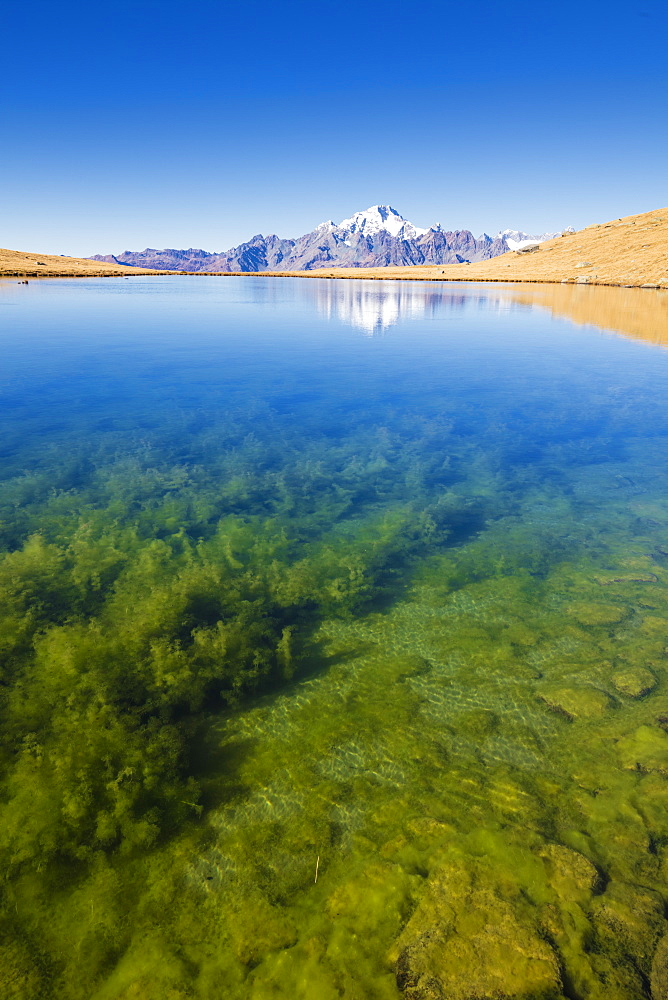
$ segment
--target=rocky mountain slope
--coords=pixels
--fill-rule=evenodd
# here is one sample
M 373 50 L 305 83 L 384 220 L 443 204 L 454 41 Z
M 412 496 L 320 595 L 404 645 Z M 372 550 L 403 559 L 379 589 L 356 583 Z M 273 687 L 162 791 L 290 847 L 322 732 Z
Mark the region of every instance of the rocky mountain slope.
M 455 281 L 556 282 L 589 285 L 593 284 L 668 289 L 668 207 L 593 225 L 543 242 L 535 252 L 527 253 L 508 252 L 496 258 L 445 268 L 433 265 L 418 267 L 386 267 L 366 270 L 362 276 L 355 268 L 333 267 L 318 271 L 318 276 L 326 277 Z M 312 271 L 300 272 L 306 277 L 314 276 Z
M 486 260 L 507 252 L 513 241 L 535 240 L 542 241 L 558 235 L 553 233 L 533 236 L 514 230 L 507 230 L 494 237 L 484 234 L 477 239 L 468 230 L 446 231 L 439 225 L 426 229 L 416 227 L 389 206 L 376 205 L 337 224 L 330 220 L 297 239 L 283 239 L 275 235 L 257 235 L 247 242 L 222 253 L 212 253 L 199 249 L 126 251 L 118 255 L 97 255 L 91 259 L 111 264 L 180 271 L 257 272 L 269 270 L 294 271 L 314 270 L 333 266 L 348 267 L 373 267 L 417 265 L 442 265 Z

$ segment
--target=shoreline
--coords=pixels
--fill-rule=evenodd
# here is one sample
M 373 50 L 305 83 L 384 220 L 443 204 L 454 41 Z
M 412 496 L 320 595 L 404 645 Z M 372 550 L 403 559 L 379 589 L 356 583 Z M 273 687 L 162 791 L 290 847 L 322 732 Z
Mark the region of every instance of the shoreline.
M 524 277 L 478 277 L 474 275 L 420 274 L 410 273 L 404 274 L 384 273 L 378 274 L 376 269 L 351 269 L 343 273 L 316 270 L 308 271 L 261 271 L 257 272 L 189 271 L 152 271 L 145 269 L 128 268 L 128 272 L 62 271 L 49 271 L 45 272 L 0 270 L 0 279 L 106 278 L 157 277 L 218 277 L 227 278 L 250 277 L 301 278 L 336 280 L 393 281 L 421 281 L 467 283 L 472 284 L 487 283 L 506 284 L 575 285 L 582 287 L 634 288 L 652 290 L 668 290 L 668 278 L 662 282 L 625 283 L 608 280 L 594 280 L 584 281 L 572 278 Z M 364 273 L 368 270 L 375 273 Z
M 335 280 L 396 281 L 422 281 L 477 284 L 552 285 L 576 285 L 580 287 L 601 287 L 654 290 L 668 290 L 668 279 L 661 283 L 625 283 L 610 281 L 593 280 L 582 282 L 575 279 L 511 277 L 490 277 L 405 274 L 366 274 L 361 267 L 353 273 L 337 274 L 315 270 L 306 272 L 291 271 L 279 272 L 272 271 L 252 272 L 222 272 L 154 271 L 134 269 L 129 273 L 113 272 L 56 272 L 0 271 L 0 279 L 28 279 L 33 280 L 63 278 L 103 278 L 160 277 L 220 277 L 225 278 L 246 277 L 307 278 Z

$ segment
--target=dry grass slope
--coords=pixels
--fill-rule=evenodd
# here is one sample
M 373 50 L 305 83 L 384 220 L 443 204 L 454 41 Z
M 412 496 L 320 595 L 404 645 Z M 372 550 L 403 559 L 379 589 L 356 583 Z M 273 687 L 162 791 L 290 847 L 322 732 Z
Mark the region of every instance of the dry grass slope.
M 96 277 L 141 274 L 151 274 L 166 273 L 132 267 L 120 266 L 92 260 L 0 249 L 0 276 L 25 278 L 46 276 L 51 277 L 68 277 L 83 276 Z

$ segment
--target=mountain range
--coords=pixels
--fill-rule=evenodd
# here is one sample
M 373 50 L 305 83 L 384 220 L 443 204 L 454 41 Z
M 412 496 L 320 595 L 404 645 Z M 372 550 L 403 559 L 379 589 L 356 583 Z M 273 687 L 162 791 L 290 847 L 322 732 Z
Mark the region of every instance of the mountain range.
M 142 251 L 125 251 L 118 255 L 94 255 L 90 260 L 163 270 L 236 272 L 297 271 L 331 267 L 380 267 L 388 265 L 444 265 L 485 260 L 498 256 L 527 242 L 540 242 L 561 235 L 557 233 L 531 235 L 510 228 L 493 237 L 485 234 L 476 239 L 469 230 L 446 231 L 439 225 L 426 229 L 415 226 L 390 206 L 375 205 L 336 224 L 330 220 L 319 225 L 312 231 L 294 240 L 271 235 L 257 235 L 247 242 L 223 252 L 210 252 L 200 249 L 146 249 Z

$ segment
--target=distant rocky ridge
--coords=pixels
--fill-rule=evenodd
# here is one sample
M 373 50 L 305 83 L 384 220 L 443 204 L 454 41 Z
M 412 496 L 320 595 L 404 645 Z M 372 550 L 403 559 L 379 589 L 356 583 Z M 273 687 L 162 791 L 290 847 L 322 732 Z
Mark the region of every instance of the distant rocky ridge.
M 542 241 L 555 237 L 559 233 L 547 233 L 533 236 L 514 230 L 506 230 L 494 237 L 484 234 L 477 239 L 468 230 L 444 231 L 440 225 L 427 229 L 416 227 L 389 206 L 376 205 L 337 224 L 330 220 L 295 240 L 281 238 L 275 235 L 257 235 L 247 242 L 224 252 L 212 253 L 199 249 L 126 251 L 118 255 L 95 255 L 91 260 L 161 270 L 239 272 L 310 270 L 329 267 L 380 267 L 390 265 L 445 265 L 486 260 L 501 255 L 525 240 Z

